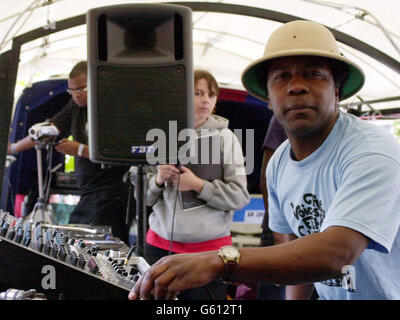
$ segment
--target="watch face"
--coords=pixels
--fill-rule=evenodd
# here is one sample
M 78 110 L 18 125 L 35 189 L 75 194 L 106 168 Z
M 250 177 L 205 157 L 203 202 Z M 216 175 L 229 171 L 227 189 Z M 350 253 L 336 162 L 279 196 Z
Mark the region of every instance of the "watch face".
M 235 258 L 237 257 L 238 253 L 236 249 L 232 247 L 228 247 L 223 249 L 225 250 L 223 251 L 226 258 L 230 259 Z

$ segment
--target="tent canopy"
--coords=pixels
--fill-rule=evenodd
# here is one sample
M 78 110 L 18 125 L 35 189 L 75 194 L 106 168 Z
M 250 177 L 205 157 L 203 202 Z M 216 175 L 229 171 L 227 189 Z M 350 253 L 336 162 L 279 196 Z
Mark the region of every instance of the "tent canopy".
M 396 16 L 400 10 L 400 0 L 337 0 L 333 1 L 307 0 L 289 0 L 279 1 L 257 0 L 250 1 L 238 0 L 221 1 L 173 2 L 191 6 L 193 10 L 193 56 L 195 68 L 209 69 L 223 87 L 243 90 L 240 80 L 242 71 L 251 62 L 261 57 L 268 37 L 282 22 L 298 19 L 312 20 L 323 24 L 336 32 L 334 36 L 342 35 L 339 46 L 343 54 L 361 66 L 366 75 L 366 82 L 362 90 L 355 96 L 343 102 L 343 107 L 359 108 L 361 112 L 373 111 L 377 114 L 386 110 L 393 114 L 400 110 L 400 38 L 398 33 L 400 29 L 400 19 Z M 164 2 L 166 1 L 98 0 L 19 0 L 17 1 L 0 1 L 0 53 L 11 49 L 13 38 L 38 28 L 57 29 L 57 23 L 65 19 L 85 14 L 89 9 L 103 6 L 123 4 Z M 86 25 L 80 25 L 27 43 L 22 46 L 17 79 L 16 96 L 26 86 L 33 82 L 59 76 L 65 77 L 76 62 L 86 59 Z M 390 100 L 386 102 L 379 102 L 375 100 Z

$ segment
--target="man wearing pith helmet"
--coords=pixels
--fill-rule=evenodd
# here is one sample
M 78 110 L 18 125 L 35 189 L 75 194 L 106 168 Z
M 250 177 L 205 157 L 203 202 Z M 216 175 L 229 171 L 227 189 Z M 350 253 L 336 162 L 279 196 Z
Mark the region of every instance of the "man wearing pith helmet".
M 308 299 L 314 287 L 320 299 L 400 299 L 400 238 L 399 234 L 400 210 L 400 147 L 393 136 L 380 127 L 364 122 L 352 115 L 340 112 L 338 106 L 340 100 L 350 97 L 362 88 L 364 81 L 364 74 L 358 66 L 340 54 L 336 41 L 330 31 L 322 25 L 308 21 L 293 21 L 278 28 L 269 38 L 263 57 L 248 66 L 242 74 L 242 82 L 249 93 L 267 102 L 289 137 L 275 152 L 268 164 L 266 175 L 268 194 L 269 226 L 279 244 L 271 247 L 251 248 L 222 248 L 218 251 L 192 255 L 181 255 L 160 260 L 139 280 L 130 294 L 130 298 L 148 298 L 151 291 L 156 299 L 173 298 L 180 290 L 205 284 L 216 277 L 222 277 L 228 281 L 257 280 L 278 284 L 288 285 L 288 299 Z M 289 242 L 282 242 L 283 237 L 293 239 Z

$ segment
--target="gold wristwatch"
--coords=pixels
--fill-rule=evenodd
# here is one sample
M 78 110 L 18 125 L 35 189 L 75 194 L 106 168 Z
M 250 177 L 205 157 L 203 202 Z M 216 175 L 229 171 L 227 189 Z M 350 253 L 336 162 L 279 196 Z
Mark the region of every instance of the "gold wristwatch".
M 222 259 L 225 265 L 224 273 L 222 279 L 225 283 L 232 284 L 233 282 L 236 269 L 239 263 L 240 257 L 240 253 L 238 249 L 232 246 L 224 246 L 219 249 L 218 252 L 219 257 Z

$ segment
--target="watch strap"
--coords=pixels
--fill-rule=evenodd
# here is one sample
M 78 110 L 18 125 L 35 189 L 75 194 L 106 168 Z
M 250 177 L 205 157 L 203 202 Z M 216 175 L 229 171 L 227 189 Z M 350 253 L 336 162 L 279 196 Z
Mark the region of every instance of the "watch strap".
M 234 262 L 226 262 L 225 265 L 224 273 L 222 279 L 226 284 L 233 284 L 234 282 L 234 278 L 236 269 L 238 265 L 238 263 Z
M 77 154 L 78 156 L 82 157 L 85 145 L 81 143 L 80 145 L 79 143 Z
M 11 143 L 11 154 L 14 155 L 18 154 L 18 152 L 16 150 L 16 143 Z

